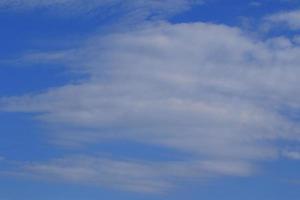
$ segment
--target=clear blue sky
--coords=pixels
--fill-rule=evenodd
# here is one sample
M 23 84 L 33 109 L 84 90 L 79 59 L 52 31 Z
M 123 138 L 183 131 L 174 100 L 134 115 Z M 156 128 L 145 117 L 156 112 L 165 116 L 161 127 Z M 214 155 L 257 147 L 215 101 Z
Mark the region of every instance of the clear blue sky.
M 41 200 L 94 200 L 98 199 L 153 200 L 165 199 L 244 200 L 298 200 L 300 196 L 300 86 L 300 2 L 295 0 L 244 0 L 89 0 L 0 0 L 0 166 L 0 200 L 18 200 L 22 199 Z

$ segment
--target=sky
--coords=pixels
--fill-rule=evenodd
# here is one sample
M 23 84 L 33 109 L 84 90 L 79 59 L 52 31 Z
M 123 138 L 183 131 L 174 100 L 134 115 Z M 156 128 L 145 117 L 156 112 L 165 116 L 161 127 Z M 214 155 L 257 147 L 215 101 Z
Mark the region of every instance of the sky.
M 0 200 L 18 200 L 22 199 L 41 200 L 94 200 L 98 199 L 159 200 L 165 199 L 178 200 L 186 199 L 221 200 L 266 200 L 298 200 L 300 195 L 300 55 L 300 1 L 293 0 L 95 0 L 0 0 L 0 192 Z

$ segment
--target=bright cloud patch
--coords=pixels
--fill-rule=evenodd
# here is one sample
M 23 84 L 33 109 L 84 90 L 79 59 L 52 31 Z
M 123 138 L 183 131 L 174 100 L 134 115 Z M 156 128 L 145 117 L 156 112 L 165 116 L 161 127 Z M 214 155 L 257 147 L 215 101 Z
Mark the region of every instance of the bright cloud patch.
M 53 135 L 55 142 L 61 145 L 77 144 L 88 145 L 102 142 L 104 138 L 112 140 L 124 138 L 144 144 L 157 145 L 190 154 L 181 161 L 175 160 L 170 163 L 163 161 L 144 160 L 139 163 L 127 161 L 116 168 L 111 167 L 116 161 L 104 161 L 100 158 L 68 158 L 25 166 L 22 170 L 38 176 L 46 177 L 55 177 L 64 181 L 86 182 L 132 190 L 151 191 L 168 188 L 175 184 L 177 179 L 201 178 L 203 174 L 211 177 L 227 175 L 234 176 L 245 176 L 254 173 L 257 161 L 276 158 L 281 150 L 274 144 L 279 141 L 299 141 L 299 126 L 286 110 L 298 111 L 300 107 L 299 82 L 300 47 L 292 44 L 282 46 L 282 40 L 290 41 L 286 38 L 276 38 L 266 41 L 257 40 L 249 37 L 239 29 L 221 25 L 196 23 L 175 25 L 163 24 L 146 27 L 135 31 L 94 38 L 89 41 L 81 48 L 62 52 L 35 54 L 26 57 L 32 61 L 41 60 L 48 62 L 60 62 L 90 75 L 89 79 L 82 83 L 51 89 L 45 93 L 14 97 L 2 98 L 0 104 L 2 110 L 13 112 L 23 112 L 36 113 L 39 119 L 53 127 Z M 171 170 L 178 172 L 191 172 L 178 175 Z M 102 176 L 113 181 L 100 180 Z

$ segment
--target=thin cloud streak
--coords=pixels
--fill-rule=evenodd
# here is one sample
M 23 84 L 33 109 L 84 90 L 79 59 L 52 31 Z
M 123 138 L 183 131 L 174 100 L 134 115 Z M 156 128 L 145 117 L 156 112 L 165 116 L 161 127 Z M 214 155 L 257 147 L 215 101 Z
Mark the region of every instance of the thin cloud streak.
M 82 16 L 88 14 L 97 15 L 101 16 L 101 13 L 105 13 L 105 17 L 116 14 L 119 15 L 123 13 L 126 17 L 132 20 L 141 19 L 145 19 L 149 17 L 161 19 L 189 9 L 191 6 L 203 3 L 203 0 L 162 0 L 164 1 L 156 0 L 88 0 L 90 1 L 82 0 L 14 0 L 2 0 L 0 3 L 0 9 L 4 10 L 13 11 L 22 11 L 35 10 L 42 9 L 51 13 L 55 13 L 55 16 Z
M 181 182 L 187 180 L 201 182 L 205 182 L 211 179 L 215 179 L 220 176 L 230 176 L 234 175 L 243 177 L 251 175 L 255 167 L 248 163 L 231 161 L 217 161 L 211 160 L 201 161 L 151 162 L 132 160 L 116 160 L 92 156 L 82 156 L 73 156 L 58 159 L 54 159 L 47 162 L 19 162 L 11 164 L 15 170 L 10 170 L 5 172 L 1 172 L 1 175 L 21 177 L 46 181 L 69 183 L 83 185 L 90 185 L 133 192 L 160 194 L 165 193 L 177 187 L 175 183 L 179 181 Z

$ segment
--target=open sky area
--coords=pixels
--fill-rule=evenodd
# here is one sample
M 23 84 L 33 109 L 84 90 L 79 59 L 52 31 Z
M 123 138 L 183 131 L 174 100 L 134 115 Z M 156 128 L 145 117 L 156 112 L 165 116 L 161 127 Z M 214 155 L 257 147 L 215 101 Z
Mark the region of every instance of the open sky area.
M 295 0 L 0 0 L 0 200 L 167 200 L 300 200 L 300 0 Z

